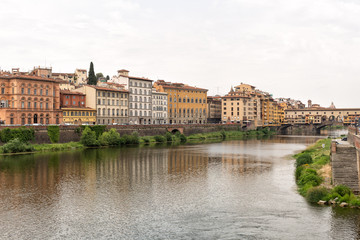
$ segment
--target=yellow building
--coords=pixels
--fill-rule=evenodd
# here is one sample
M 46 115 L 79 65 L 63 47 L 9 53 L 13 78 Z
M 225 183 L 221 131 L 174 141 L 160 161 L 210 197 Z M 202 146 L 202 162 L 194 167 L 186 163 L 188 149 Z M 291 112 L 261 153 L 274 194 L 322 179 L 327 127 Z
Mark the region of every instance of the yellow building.
M 68 124 L 76 124 L 74 125 L 81 124 L 96 124 L 96 109 L 89 108 L 85 107 L 81 107 L 77 108 L 72 107 L 70 108 L 62 108 L 63 114 L 63 123 Z
M 190 86 L 180 83 L 174 83 L 166 82 L 162 80 L 158 80 L 158 81 L 154 83 L 154 87 L 157 91 L 162 92 L 166 92 L 168 96 L 168 118 L 170 124 L 180 124 L 197 123 L 202 124 L 207 122 L 207 89 L 204 89 Z
M 281 125 L 282 122 L 284 122 L 284 117 L 283 108 L 275 101 L 274 100 L 270 94 L 266 93 L 262 93 L 261 96 L 262 125 L 265 126 L 277 126 Z

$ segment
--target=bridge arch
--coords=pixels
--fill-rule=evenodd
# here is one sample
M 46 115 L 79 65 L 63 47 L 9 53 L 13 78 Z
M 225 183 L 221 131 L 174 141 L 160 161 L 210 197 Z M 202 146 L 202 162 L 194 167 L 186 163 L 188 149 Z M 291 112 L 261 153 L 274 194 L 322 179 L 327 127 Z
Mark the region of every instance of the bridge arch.
M 168 132 L 172 132 L 170 133 L 175 134 L 178 132 L 182 134 L 183 134 L 184 130 L 183 128 L 167 128 Z

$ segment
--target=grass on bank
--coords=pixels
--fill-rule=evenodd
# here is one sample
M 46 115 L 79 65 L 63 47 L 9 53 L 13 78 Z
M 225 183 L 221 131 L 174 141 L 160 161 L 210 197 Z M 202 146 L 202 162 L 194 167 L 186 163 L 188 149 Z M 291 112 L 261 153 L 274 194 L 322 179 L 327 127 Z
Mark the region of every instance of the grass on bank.
M 295 177 L 299 192 L 303 196 L 311 203 L 316 203 L 322 200 L 326 202 L 339 204 L 346 201 L 350 206 L 359 207 L 360 205 L 360 199 L 352 193 L 349 187 L 343 185 L 339 185 L 332 188 L 331 183 L 331 177 L 324 173 L 323 169 L 330 165 L 330 158 L 331 138 L 321 139 L 301 153 L 294 155 L 296 168 L 295 173 Z
M 196 141 L 200 140 L 200 141 L 216 139 L 227 139 L 238 138 L 243 139 L 241 138 L 269 135 L 273 135 L 276 133 L 275 132 L 268 129 L 269 128 L 265 128 L 260 130 L 238 131 L 223 131 L 225 130 L 215 132 L 205 133 L 194 134 L 187 137 L 188 140 L 194 140 Z
M 113 146 L 136 145 L 142 144 L 146 145 L 160 143 L 170 143 L 183 144 L 189 140 L 194 141 L 200 141 L 216 139 L 222 140 L 235 138 L 240 139 L 247 137 L 256 136 L 272 135 L 276 133 L 267 128 L 259 130 L 243 131 L 224 131 L 196 134 L 191 135 L 187 137 L 179 132 L 175 134 L 168 132 L 164 135 L 148 136 L 140 137 L 136 131 L 130 135 L 126 135 L 120 136 L 116 129 L 113 128 L 108 131 L 103 131 L 101 134 L 86 126 L 81 133 L 80 142 L 57 143 L 47 144 L 31 144 L 18 138 L 12 139 L 2 146 L 0 148 L 0 154 L 9 153 L 32 152 L 57 151 L 86 148 L 87 147 Z M 53 139 L 52 142 L 58 141 L 56 129 L 54 129 Z

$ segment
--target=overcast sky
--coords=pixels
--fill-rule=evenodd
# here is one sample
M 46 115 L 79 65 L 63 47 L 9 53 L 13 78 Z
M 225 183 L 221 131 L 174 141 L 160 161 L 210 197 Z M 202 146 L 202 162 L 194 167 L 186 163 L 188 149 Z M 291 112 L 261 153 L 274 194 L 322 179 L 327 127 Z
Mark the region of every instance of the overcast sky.
M 9 70 L 13 67 L 20 67 L 23 72 L 29 70 L 36 66 L 52 66 L 54 72 L 73 72 L 77 68 L 89 69 L 90 60 L 94 63 L 95 71 L 111 76 L 115 75 L 118 69 L 126 69 L 130 71 L 130 75 L 183 83 L 209 89 L 208 95 L 225 94 L 230 88 L 243 82 L 256 86 L 258 89 L 272 93 L 274 97 L 289 97 L 302 100 L 305 104 L 309 98 L 327 108 L 333 100 L 336 107 L 360 107 L 359 81 L 360 71 L 360 1 L 356 0 L 186 0 L 179 1 L 169 0 L 63 0 L 59 1 L 31 0 L 1 0 L 0 69 Z

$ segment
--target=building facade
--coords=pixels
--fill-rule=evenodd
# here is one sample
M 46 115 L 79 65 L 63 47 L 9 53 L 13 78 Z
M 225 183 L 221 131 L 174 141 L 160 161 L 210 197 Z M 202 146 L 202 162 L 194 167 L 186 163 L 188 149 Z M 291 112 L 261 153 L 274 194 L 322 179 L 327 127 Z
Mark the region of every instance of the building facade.
M 106 125 L 115 124 L 124 124 L 129 123 L 128 110 L 128 106 L 129 92 L 126 90 L 114 88 L 109 88 L 97 86 L 89 85 L 85 85 L 77 89 L 77 91 L 80 91 L 86 95 L 86 106 L 93 109 L 97 109 L 97 124 L 102 124 Z
M 245 123 L 249 124 L 252 123 L 256 126 L 261 125 L 261 94 L 253 86 L 243 83 L 235 87 L 235 91 L 232 87 L 228 94 L 222 97 L 222 114 L 221 118 L 223 123 Z
M 87 84 L 87 70 L 83 69 L 76 69 L 75 72 L 74 84 L 77 86 Z
M 61 108 L 68 107 L 85 107 L 86 100 L 86 96 L 84 93 L 73 91 L 64 90 L 60 90 L 60 104 Z
M 129 124 L 152 124 L 152 84 L 153 80 L 150 80 L 146 78 L 134 77 L 129 76 L 129 71 L 122 69 L 124 70 L 118 70 L 118 75 L 113 77 L 109 82 L 123 85 L 125 89 L 129 90 Z
M 96 109 L 93 109 L 85 107 L 65 107 L 61 109 L 63 113 L 63 123 L 66 124 L 72 124 L 76 125 L 87 124 L 91 125 L 96 124 Z
M 40 77 L 32 75 L 21 75 L 5 74 L 0 76 L 0 119 L 2 123 L 13 125 L 38 124 L 60 124 L 62 120 L 62 113 L 60 109 L 60 92 L 59 83 L 53 79 Z
M 209 123 L 220 123 L 221 121 L 221 97 L 217 96 L 213 97 L 212 96 L 208 96 L 207 99 L 207 103 L 208 109 L 207 114 L 208 112 L 207 121 Z
M 162 80 L 159 80 L 153 84 L 157 91 L 163 92 L 167 93 L 168 99 L 168 118 L 170 124 L 203 124 L 207 122 L 207 89 L 204 89 L 190 86 L 180 83 L 174 83 L 166 82 Z
M 153 89 L 152 92 L 152 112 L 153 116 L 152 118 L 153 124 L 166 124 L 168 123 L 167 110 L 167 93 L 163 92 L 157 92 L 156 89 Z

